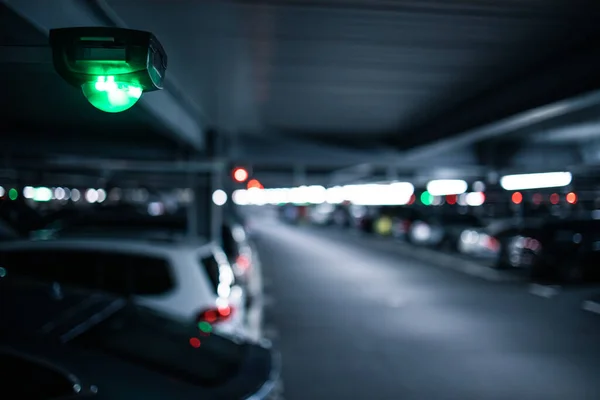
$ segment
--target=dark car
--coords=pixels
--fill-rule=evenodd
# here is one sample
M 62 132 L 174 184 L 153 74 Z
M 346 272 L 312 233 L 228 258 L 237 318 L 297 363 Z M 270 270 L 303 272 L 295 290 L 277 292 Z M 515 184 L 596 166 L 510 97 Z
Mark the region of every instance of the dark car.
M 278 379 L 279 361 L 273 352 L 264 346 L 247 342 L 241 339 L 230 340 L 211 333 L 206 327 L 181 324 L 149 310 L 133 305 L 126 300 L 105 294 L 71 290 L 56 285 L 42 285 L 16 281 L 7 277 L 0 281 L 0 297 L 2 308 L 0 315 L 0 360 L 3 372 L 0 376 L 0 396 L 4 399 L 84 398 L 113 399 L 268 399 Z
M 512 249 L 512 256 L 531 272 L 532 279 L 542 281 L 577 282 L 589 279 L 597 279 L 599 275 L 600 255 L 600 220 L 565 220 L 547 222 L 538 228 L 522 232 L 514 239 Z
M 427 215 L 422 215 L 422 218 L 415 220 L 411 225 L 409 233 L 409 240 L 415 244 L 447 250 L 454 251 L 458 250 L 458 246 L 461 235 L 464 230 L 472 228 L 482 228 L 486 225 L 480 219 L 475 216 L 470 214 L 448 213 L 449 214 Z

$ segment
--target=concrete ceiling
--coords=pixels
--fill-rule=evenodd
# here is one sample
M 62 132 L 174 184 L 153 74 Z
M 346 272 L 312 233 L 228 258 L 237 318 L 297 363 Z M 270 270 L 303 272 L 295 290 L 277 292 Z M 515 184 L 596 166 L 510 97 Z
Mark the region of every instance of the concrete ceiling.
M 25 160 L 70 154 L 108 158 L 166 161 L 201 157 L 210 130 L 225 139 L 223 158 L 253 166 L 256 174 L 275 185 L 291 180 L 299 169 L 325 184 L 337 169 L 367 163 L 382 169 L 392 165 L 400 173 L 459 165 L 471 166 L 474 173 L 501 168 L 539 168 L 545 162 L 522 155 L 537 149 L 553 154 L 556 144 L 574 146 L 564 153 L 570 164 L 588 160 L 579 147 L 595 137 L 597 99 L 559 114 L 529 119 L 527 124 L 509 124 L 493 131 L 480 130 L 491 123 L 558 101 L 571 101 L 600 87 L 600 53 L 596 47 L 600 34 L 600 3 L 592 0 L 486 0 L 242 1 L 52 0 L 5 0 L 0 8 L 0 64 L 3 110 L 8 110 L 2 121 L 5 166 L 16 157 Z M 169 53 L 166 91 L 144 95 L 143 102 L 124 114 L 106 115 L 86 104 L 78 90 L 67 86 L 55 74 L 48 60 L 19 60 L 14 49 L 45 48 L 48 28 L 81 25 L 119 26 L 152 31 Z M 492 161 L 489 149 L 505 149 Z

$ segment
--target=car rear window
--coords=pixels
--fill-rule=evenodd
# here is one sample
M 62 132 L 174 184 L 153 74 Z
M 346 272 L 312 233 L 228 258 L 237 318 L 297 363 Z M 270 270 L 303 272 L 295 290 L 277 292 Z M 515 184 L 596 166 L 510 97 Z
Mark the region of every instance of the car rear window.
M 39 250 L 0 251 L 0 264 L 11 276 L 22 277 L 44 282 L 56 282 L 81 288 L 102 290 L 121 295 L 145 295 L 162 294 L 173 288 L 174 283 L 168 261 L 159 257 L 137 255 L 115 252 L 83 250 Z
M 129 306 L 73 341 L 79 344 L 161 373 L 172 378 L 207 387 L 223 384 L 234 376 L 242 366 L 247 348 L 247 344 L 234 342 L 214 334 L 200 335 L 199 329 L 193 325 L 172 320 L 148 309 L 137 306 Z
M 214 256 L 215 255 L 211 255 L 206 257 L 201 258 L 200 262 L 206 273 L 210 281 L 212 287 L 215 293 L 217 292 L 219 281 L 220 272 L 219 268 L 219 264 Z

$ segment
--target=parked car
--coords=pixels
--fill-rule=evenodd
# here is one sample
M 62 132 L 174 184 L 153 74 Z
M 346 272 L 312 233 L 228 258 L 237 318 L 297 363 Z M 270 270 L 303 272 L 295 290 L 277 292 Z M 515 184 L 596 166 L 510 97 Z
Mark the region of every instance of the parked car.
M 262 288 L 260 284 L 260 277 L 258 276 L 261 272 L 259 255 L 254 245 L 250 239 L 244 227 L 232 220 L 228 220 L 222 227 L 222 239 L 223 249 L 233 269 L 236 281 L 244 287 L 246 291 L 246 298 L 248 302 L 248 306 L 252 305 L 253 300 L 260 296 L 262 292 Z
M 208 321 L 215 324 L 215 329 L 222 333 L 232 333 L 243 332 L 245 323 L 244 292 L 235 282 L 234 274 L 223 251 L 211 243 L 173 239 L 169 236 L 160 237 L 154 236 L 131 238 L 130 234 L 107 231 L 105 237 L 96 231 L 86 238 L 82 233 L 79 237 L 49 240 L 4 242 L 0 246 L 0 264 L 10 275 L 39 281 L 64 283 L 87 289 L 97 289 L 124 296 L 131 296 L 136 302 L 185 321 Z
M 75 290 L 56 284 L 33 284 L 11 280 L 9 275 L 0 280 L 0 297 L 3 301 L 0 316 L 0 363 L 2 367 L 0 394 L 5 399 L 68 399 L 82 398 L 105 399 L 248 399 L 265 400 L 274 395 L 279 373 L 279 359 L 277 354 L 265 345 L 249 343 L 240 337 L 228 339 L 211 332 L 210 325 L 185 324 L 121 298 L 104 293 Z
M 422 213 L 417 209 L 404 206 L 392 207 L 389 212 L 391 216 L 392 220 L 391 234 L 395 238 L 408 241 L 409 233 L 413 223 L 423 218 Z
M 597 279 L 600 274 L 598 267 L 600 263 L 600 220 L 565 220 L 545 222 L 539 229 L 531 229 L 516 236 L 513 241 L 513 248 L 511 256 L 518 260 L 522 266 L 529 269 L 534 280 L 553 281 L 558 281 L 566 283 L 579 282 L 588 279 Z
M 482 228 L 486 225 L 478 218 L 469 214 L 451 213 L 453 214 L 424 215 L 412 223 L 409 230 L 409 241 L 414 244 L 453 251 L 457 251 L 459 244 L 461 235 L 463 231 L 469 228 Z

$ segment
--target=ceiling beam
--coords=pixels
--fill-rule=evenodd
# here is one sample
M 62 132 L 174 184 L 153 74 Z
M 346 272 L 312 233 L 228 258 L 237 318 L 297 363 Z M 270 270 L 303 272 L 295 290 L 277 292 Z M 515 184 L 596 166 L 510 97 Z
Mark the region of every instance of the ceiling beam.
M 89 4 L 91 3 L 75 0 L 48 1 L 44 0 L 2 0 L 6 5 L 45 34 L 49 35 L 49 29 L 79 26 L 106 26 L 106 22 L 96 14 Z M 198 122 L 170 92 L 166 90 L 146 95 L 139 100 L 139 104 L 156 117 L 163 123 L 172 138 L 187 145 L 196 150 L 204 150 L 204 129 Z

